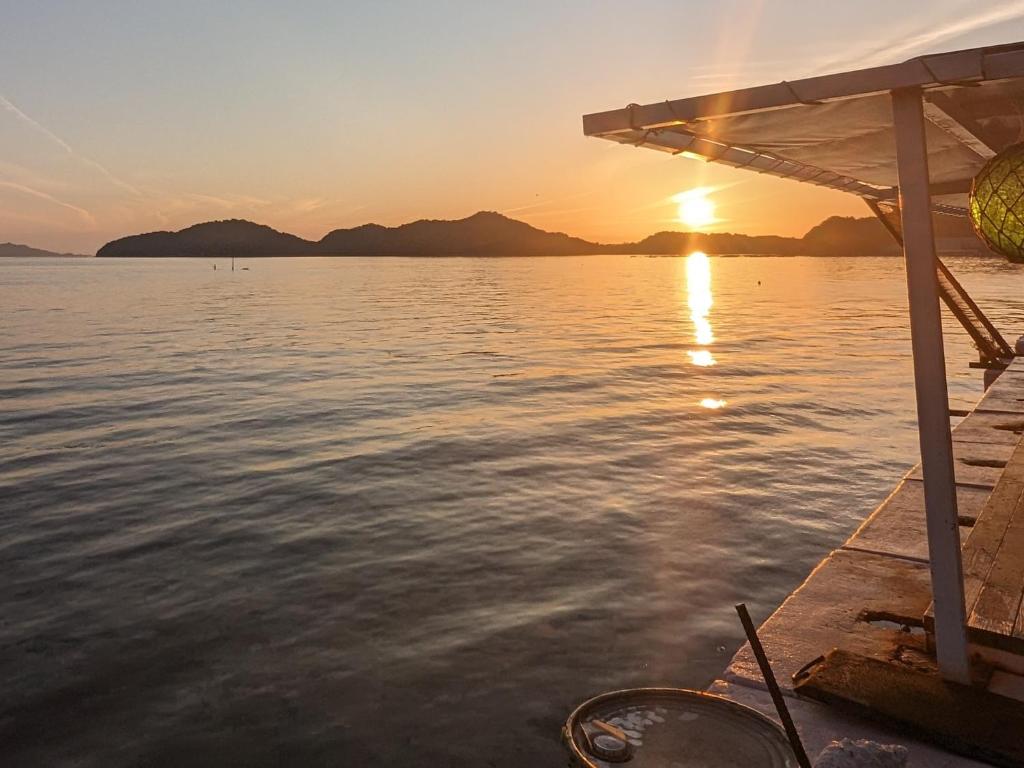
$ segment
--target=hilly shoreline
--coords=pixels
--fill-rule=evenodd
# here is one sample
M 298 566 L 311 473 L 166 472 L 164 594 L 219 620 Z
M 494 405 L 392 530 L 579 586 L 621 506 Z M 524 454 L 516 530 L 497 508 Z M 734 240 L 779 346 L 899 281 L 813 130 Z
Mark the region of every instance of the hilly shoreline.
M 545 231 L 495 212 L 480 212 L 460 220 L 422 220 L 394 227 L 369 224 L 349 229 L 334 229 L 318 241 L 308 240 L 264 225 L 238 219 L 201 223 L 175 232 L 163 231 L 122 237 L 100 247 L 97 257 L 189 257 L 390 256 L 554 256 L 616 254 L 674 255 L 695 250 L 718 254 L 838 256 L 896 255 L 900 251 L 882 225 L 875 218 L 830 217 L 800 237 L 714 233 L 660 232 L 633 243 L 601 244 L 559 233 Z M 969 225 L 956 221 L 937 221 L 938 236 L 960 240 L 971 237 Z
M 37 248 L 26 245 L 7 242 L 8 243 L 0 243 L 0 258 L 88 258 L 89 256 L 85 254 L 56 252 Z

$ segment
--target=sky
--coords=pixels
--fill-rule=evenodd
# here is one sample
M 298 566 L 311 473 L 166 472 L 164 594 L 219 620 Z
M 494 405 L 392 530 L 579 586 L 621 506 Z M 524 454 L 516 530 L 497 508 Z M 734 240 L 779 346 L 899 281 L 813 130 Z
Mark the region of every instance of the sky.
M 852 196 L 582 136 L 583 113 L 905 60 L 913 55 L 1024 39 L 1024 1 L 930 0 L 835 2 L 804 0 L 635 0 L 455 1 L 237 0 L 122 0 L 0 0 L 0 239 L 63 251 L 92 252 L 112 238 L 224 218 L 246 218 L 309 238 L 370 221 L 391 226 L 420 218 L 456 218 L 491 209 L 544 228 L 605 242 L 631 241 L 663 229 L 682 229 L 672 196 L 698 186 L 712 187 L 717 231 L 799 236 L 827 215 L 867 215 L 862 202 Z

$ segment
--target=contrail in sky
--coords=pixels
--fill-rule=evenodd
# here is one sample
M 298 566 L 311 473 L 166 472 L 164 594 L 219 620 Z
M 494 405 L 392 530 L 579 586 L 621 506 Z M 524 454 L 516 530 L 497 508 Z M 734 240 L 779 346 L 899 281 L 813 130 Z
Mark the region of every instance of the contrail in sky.
M 1024 17 L 1024 1 L 1017 1 L 998 4 L 974 15 L 966 15 L 958 19 L 931 27 L 924 31 L 901 36 L 897 39 L 871 49 L 859 55 L 826 63 L 825 67 L 853 66 L 868 67 L 883 64 L 896 63 L 917 53 L 928 53 L 930 48 L 946 40 L 986 27 Z
M 45 192 L 17 183 L 4 180 L 0 180 L 0 187 L 8 188 L 49 202 L 58 206 L 63 207 L 78 214 L 93 226 L 97 225 L 95 218 L 87 210 L 61 200 Z
M 567 201 L 596 194 L 595 190 L 589 190 L 584 192 L 536 201 L 521 205 L 501 209 L 500 212 L 504 215 L 530 210 L 551 205 L 557 203 L 563 203 Z
M 138 197 L 143 197 L 142 193 L 136 188 L 120 179 L 98 162 L 78 153 L 65 141 L 39 122 L 24 112 L 0 93 L 0 106 L 10 112 L 18 119 L 42 134 L 59 147 L 70 156 L 100 172 L 108 181 Z
M 21 110 L 0 93 L 0 105 L 15 115 L 18 119 L 27 124 L 46 136 L 52 141 L 57 144 L 66 152 L 73 155 L 74 153 L 71 146 L 44 126 Z

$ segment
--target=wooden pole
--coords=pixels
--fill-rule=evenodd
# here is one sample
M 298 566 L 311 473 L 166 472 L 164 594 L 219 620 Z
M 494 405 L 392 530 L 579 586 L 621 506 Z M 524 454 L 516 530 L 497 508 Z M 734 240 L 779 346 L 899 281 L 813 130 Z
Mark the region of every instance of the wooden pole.
M 943 678 L 965 684 L 970 682 L 960 541 L 941 319 L 939 309 L 936 263 L 922 94 L 918 87 L 891 92 L 896 144 L 901 216 L 909 300 L 911 332 L 931 577 L 935 614 L 935 640 L 938 665 Z
M 787 735 L 800 768 L 812 768 L 811 764 L 800 739 L 799 734 L 791 717 L 764 650 L 745 604 L 741 603 L 735 606 L 752 650 L 760 668 L 762 675 Z

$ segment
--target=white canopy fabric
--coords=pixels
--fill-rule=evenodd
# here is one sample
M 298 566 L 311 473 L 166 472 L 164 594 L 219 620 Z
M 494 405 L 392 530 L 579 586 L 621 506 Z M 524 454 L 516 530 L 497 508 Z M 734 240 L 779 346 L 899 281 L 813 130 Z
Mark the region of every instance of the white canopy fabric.
M 1010 45 L 923 56 L 899 64 L 651 104 L 586 115 L 583 119 L 586 135 L 704 159 L 846 191 L 874 200 L 894 200 L 898 187 L 896 149 L 890 91 L 918 87 L 924 91 L 928 160 L 934 207 L 949 213 L 964 213 L 971 180 L 986 161 L 1001 150 L 1024 139 L 1024 67 L 1024 42 Z
M 622 143 L 658 149 L 851 192 L 865 198 L 876 212 L 897 206 L 906 267 L 931 578 L 934 598 L 936 657 L 944 678 L 966 684 L 971 681 L 954 469 L 939 301 L 946 274 L 936 256 L 932 211 L 965 214 L 971 181 L 987 160 L 1024 137 L 1024 42 L 1010 45 L 923 56 L 899 64 L 596 113 L 583 117 L 584 133 Z

